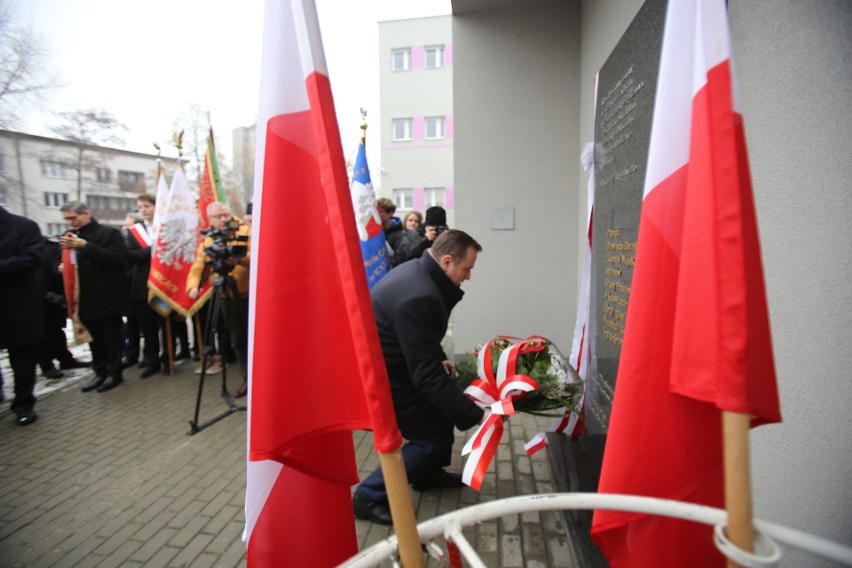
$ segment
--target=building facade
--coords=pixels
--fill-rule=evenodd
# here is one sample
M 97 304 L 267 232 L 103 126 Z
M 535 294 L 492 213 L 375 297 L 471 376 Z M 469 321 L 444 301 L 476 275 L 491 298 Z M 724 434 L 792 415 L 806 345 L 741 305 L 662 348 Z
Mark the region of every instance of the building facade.
M 455 227 L 455 191 L 453 179 L 453 52 L 451 15 L 403 20 L 379 22 L 380 75 L 381 157 L 382 172 L 379 196 L 392 199 L 397 206 L 397 215 L 401 217 L 410 210 L 423 212 L 430 206 L 443 206 L 447 211 L 448 226 Z
M 78 200 L 87 204 L 95 218 L 101 223 L 116 227 L 121 226 L 127 213 L 136 211 L 136 197 L 142 193 L 156 194 L 158 169 L 156 156 L 112 148 L 79 144 L 57 139 L 4 130 L 0 130 L 0 205 L 13 213 L 25 216 L 37 222 L 44 235 L 56 235 L 68 229 L 59 210 L 64 202 Z M 167 174 L 177 168 L 177 159 L 163 157 L 162 162 Z

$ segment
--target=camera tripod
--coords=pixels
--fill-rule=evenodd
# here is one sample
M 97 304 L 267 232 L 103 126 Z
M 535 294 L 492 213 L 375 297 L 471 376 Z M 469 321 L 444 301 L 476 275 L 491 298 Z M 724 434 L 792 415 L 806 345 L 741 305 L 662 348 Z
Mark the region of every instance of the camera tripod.
M 217 336 L 218 323 L 223 315 L 225 294 L 229 289 L 235 298 L 239 297 L 235 280 L 230 274 L 214 272 L 215 276 L 213 280 L 213 292 L 207 315 L 203 341 L 203 351 L 194 417 L 194 419 L 189 421 L 190 431 L 186 435 L 193 435 L 205 428 L 238 411 L 245 411 L 246 407 L 237 405 L 227 389 L 227 366 L 226 357 L 222 357 L 221 364 L 222 368 L 221 397 L 227 406 L 227 410 L 202 424 L 198 424 L 202 396 L 209 360 L 216 350 L 214 340 Z

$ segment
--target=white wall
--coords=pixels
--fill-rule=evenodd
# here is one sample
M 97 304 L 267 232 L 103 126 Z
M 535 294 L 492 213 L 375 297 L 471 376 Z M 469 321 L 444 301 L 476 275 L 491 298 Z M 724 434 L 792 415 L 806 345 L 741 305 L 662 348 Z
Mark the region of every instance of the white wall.
M 578 141 L 580 76 L 579 57 L 579 4 L 574 2 L 547 2 L 528 6 L 456 15 L 453 20 L 454 52 L 456 226 L 470 233 L 484 246 L 470 282 L 463 284 L 467 295 L 454 312 L 456 352 L 467 352 L 498 334 L 523 336 L 542 334 L 553 340 L 567 353 L 575 316 L 577 269 L 579 145 Z M 514 208 L 515 230 L 491 230 L 492 208 Z

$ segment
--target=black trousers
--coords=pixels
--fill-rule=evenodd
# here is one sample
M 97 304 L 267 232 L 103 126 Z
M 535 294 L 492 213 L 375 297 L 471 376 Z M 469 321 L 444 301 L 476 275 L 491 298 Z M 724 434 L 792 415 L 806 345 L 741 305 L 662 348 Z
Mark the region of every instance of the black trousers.
M 92 366 L 97 376 L 111 376 L 122 377 L 122 366 L 121 362 L 122 350 L 121 330 L 122 316 L 116 315 L 93 319 L 81 319 L 81 323 L 87 328 L 92 337 L 91 350 L 93 359 Z
M 148 367 L 159 368 L 160 364 L 159 359 L 159 354 L 160 346 L 158 321 L 160 317 L 149 305 L 146 300 L 131 300 L 130 303 L 131 308 L 130 313 L 136 321 L 138 326 L 139 332 L 144 341 L 144 345 L 142 351 L 142 362 Z M 134 361 L 138 358 L 131 356 L 129 360 Z M 138 339 L 136 343 L 138 354 Z
M 37 343 L 22 346 L 8 347 L 9 358 L 14 376 L 14 387 L 15 397 L 11 405 L 11 410 L 16 413 L 32 411 L 36 401 L 34 394 L 34 388 L 36 380 L 36 367 L 39 355 L 41 344 Z
M 246 373 L 248 365 L 248 356 L 247 352 L 248 338 L 248 327 L 249 305 L 248 297 L 240 297 L 236 299 L 225 298 L 224 307 L 225 317 L 229 332 L 232 345 L 239 361 Z

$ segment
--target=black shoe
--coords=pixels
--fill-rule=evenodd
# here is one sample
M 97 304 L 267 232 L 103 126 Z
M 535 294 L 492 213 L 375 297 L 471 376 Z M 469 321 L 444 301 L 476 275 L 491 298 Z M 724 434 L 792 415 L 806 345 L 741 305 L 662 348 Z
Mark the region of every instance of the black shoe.
M 150 366 L 145 368 L 142 372 L 139 377 L 141 379 L 145 379 L 152 376 L 160 371 L 160 367 L 150 367 Z
M 247 394 L 247 384 L 245 381 L 235 392 L 234 394 L 234 398 L 242 398 L 246 396 Z
M 121 376 L 109 375 L 101 385 L 97 387 L 97 392 L 105 392 L 114 388 L 121 384 L 123 380 Z
M 456 488 L 464 485 L 460 474 L 449 473 L 442 469 L 438 469 L 422 475 L 411 483 L 411 488 L 417 491 L 424 491 L 436 488 Z
M 356 518 L 367 520 L 382 525 L 392 525 L 392 520 L 388 504 L 379 502 L 369 503 L 356 492 L 352 499 L 354 514 Z
M 81 392 L 89 392 L 98 389 L 103 385 L 106 380 L 106 376 L 97 376 L 90 382 L 81 388 Z
M 184 350 L 182 350 L 175 355 L 174 360 L 176 361 L 190 358 L 190 355 Z
M 37 420 L 38 416 L 32 409 L 28 411 L 22 411 L 17 414 L 17 419 L 16 421 L 19 426 L 25 426 L 33 423 Z
M 148 365 L 147 364 L 144 360 L 138 361 L 137 368 L 144 368 Z
M 69 361 L 60 362 L 60 369 L 65 370 L 85 368 L 89 368 L 91 365 L 91 363 L 79 361 L 74 359 L 67 360 Z
M 122 357 L 121 364 L 123 369 L 126 368 L 130 367 L 136 364 L 138 359 L 137 358 L 129 357 Z
M 55 368 L 51 368 L 41 373 L 47 378 L 52 379 L 59 379 L 64 377 L 64 373 L 59 370 Z

